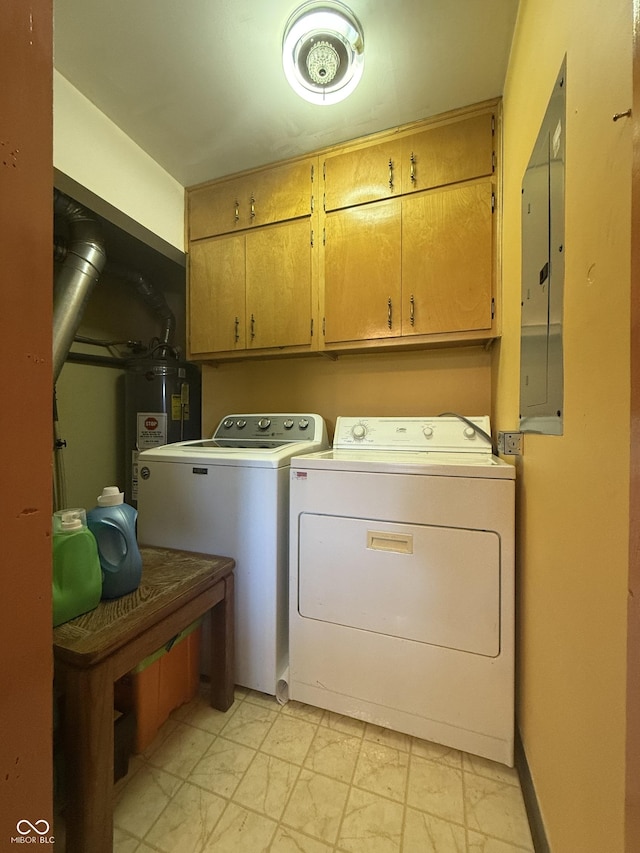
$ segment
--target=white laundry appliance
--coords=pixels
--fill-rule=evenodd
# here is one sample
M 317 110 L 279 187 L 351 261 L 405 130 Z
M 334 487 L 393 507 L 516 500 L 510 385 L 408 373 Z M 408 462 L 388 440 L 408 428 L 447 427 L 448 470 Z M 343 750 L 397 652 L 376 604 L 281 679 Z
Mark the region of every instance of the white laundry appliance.
M 514 469 L 492 453 L 489 417 L 465 419 L 458 416 L 419 418 L 338 418 L 332 450 L 291 459 L 290 584 L 290 666 L 288 678 L 289 698 L 512 765 L 514 738 Z
M 222 419 L 211 439 L 173 443 L 144 451 L 139 455 L 138 539 L 141 544 L 175 548 L 235 558 L 235 660 L 236 684 L 274 695 L 277 682 L 288 662 L 288 538 L 289 470 L 291 456 L 329 447 L 325 424 L 318 414 L 277 414 L 233 414 Z M 203 672 L 208 672 L 207 658 L 203 659 Z

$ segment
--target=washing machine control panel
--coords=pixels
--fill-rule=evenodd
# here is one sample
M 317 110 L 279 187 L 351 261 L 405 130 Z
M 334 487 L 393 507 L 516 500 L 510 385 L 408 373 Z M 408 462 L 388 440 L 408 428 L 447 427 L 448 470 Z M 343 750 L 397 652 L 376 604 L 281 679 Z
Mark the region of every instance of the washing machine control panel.
M 363 449 L 367 450 L 457 452 L 492 453 L 489 416 L 473 417 L 448 415 L 436 417 L 337 417 L 333 449 Z
M 225 416 L 216 429 L 211 440 L 219 446 L 240 447 L 275 447 L 297 441 L 308 441 L 323 435 L 323 422 L 321 416 L 314 414 L 234 414 Z

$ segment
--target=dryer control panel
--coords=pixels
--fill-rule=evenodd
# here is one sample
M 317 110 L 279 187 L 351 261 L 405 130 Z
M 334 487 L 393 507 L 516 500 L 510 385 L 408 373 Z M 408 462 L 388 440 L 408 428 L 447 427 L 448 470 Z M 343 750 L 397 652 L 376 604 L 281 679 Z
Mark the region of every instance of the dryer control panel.
M 333 449 L 364 449 L 368 450 L 454 452 L 492 453 L 490 422 L 489 416 L 471 417 L 449 415 L 433 417 L 337 417 Z

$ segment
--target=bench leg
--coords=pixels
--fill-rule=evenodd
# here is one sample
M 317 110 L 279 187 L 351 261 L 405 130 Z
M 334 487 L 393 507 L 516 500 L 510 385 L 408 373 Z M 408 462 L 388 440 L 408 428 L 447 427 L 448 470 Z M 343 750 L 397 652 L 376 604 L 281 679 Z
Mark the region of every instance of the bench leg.
M 114 756 L 113 681 L 109 664 L 89 669 L 67 669 L 65 676 L 65 741 L 67 804 L 65 813 L 67 853 L 113 853 L 113 764 Z
M 222 711 L 228 710 L 233 703 L 235 682 L 234 673 L 234 575 L 230 574 L 224 579 L 225 589 L 224 598 L 211 609 L 211 688 L 210 703 L 212 707 Z

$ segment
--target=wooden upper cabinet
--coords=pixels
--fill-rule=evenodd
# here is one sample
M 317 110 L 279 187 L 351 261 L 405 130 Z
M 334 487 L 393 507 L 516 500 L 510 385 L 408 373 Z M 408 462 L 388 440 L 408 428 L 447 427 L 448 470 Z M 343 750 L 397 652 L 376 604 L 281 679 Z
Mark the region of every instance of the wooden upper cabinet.
M 189 257 L 189 356 L 204 356 L 219 353 L 245 353 L 250 350 L 295 347 L 309 347 L 311 343 L 311 320 L 313 315 L 312 250 L 312 234 L 310 218 L 306 218 L 232 235 L 226 235 L 194 242 Z
M 324 268 L 324 292 L 325 344 L 332 344 L 347 341 L 367 340 L 396 337 L 401 334 L 401 199 L 391 199 L 375 204 L 341 210 L 327 215 L 325 225 Z
M 312 213 L 315 202 L 315 190 L 317 183 L 317 157 L 307 159 L 270 168 L 260 173 L 259 178 L 251 194 L 255 200 L 253 225 L 264 225 L 308 216 Z
M 402 193 L 408 193 L 464 181 L 492 174 L 494 165 L 494 116 L 490 112 L 455 120 L 450 123 L 433 127 L 402 137 Z
M 297 161 L 289 162 L 262 170 L 222 180 L 187 191 L 189 241 L 264 225 L 311 215 L 317 183 L 317 157 L 311 157 Z
M 189 255 L 189 357 L 213 360 L 301 352 L 409 347 L 489 338 L 500 332 L 494 316 L 496 266 L 494 192 L 499 192 L 499 174 L 494 175 L 497 152 L 494 113 L 499 127 L 499 101 L 490 102 L 353 141 L 292 160 L 217 180 L 186 190 Z
M 492 321 L 493 245 L 493 188 L 491 178 L 480 181 L 423 193 L 403 199 L 402 232 L 403 303 L 402 316 L 402 332 L 403 336 L 453 332 L 490 330 Z
M 240 234 L 206 240 L 192 245 L 189 256 L 189 350 L 191 355 L 245 349 L 245 236 Z
M 401 191 L 401 167 L 402 147 L 398 138 L 386 141 L 366 147 L 326 156 L 323 164 L 324 184 L 324 211 L 330 211 L 350 207 L 399 195 Z
M 312 247 L 311 224 L 309 218 L 281 224 L 246 233 L 246 289 L 247 349 L 276 348 L 311 345 L 312 295 Z

